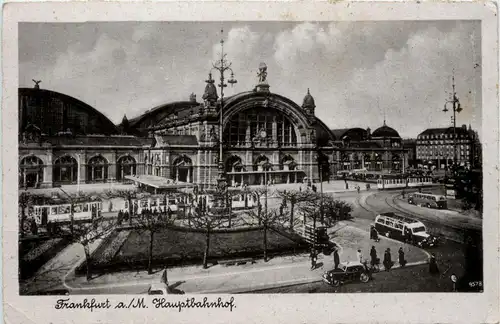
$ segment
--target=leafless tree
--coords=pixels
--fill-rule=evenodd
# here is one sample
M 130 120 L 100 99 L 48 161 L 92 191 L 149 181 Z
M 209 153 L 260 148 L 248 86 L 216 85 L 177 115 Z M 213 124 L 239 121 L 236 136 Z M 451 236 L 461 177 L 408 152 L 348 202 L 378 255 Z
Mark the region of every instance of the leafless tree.
M 149 237 L 148 260 L 148 269 L 147 267 L 148 274 L 152 274 L 153 270 L 153 255 L 154 235 L 160 230 L 172 225 L 174 222 L 174 218 L 169 215 L 160 213 L 156 211 L 147 210 L 140 215 L 136 219 L 139 226 L 139 230 L 148 233 Z
M 282 215 L 275 209 L 264 210 L 260 212 L 252 210 L 248 214 L 253 218 L 257 218 L 262 227 L 263 233 L 263 249 L 264 261 L 267 262 L 268 260 L 268 231 L 271 229 L 281 227 L 284 219 Z
M 111 221 L 107 221 L 102 219 L 95 219 L 89 223 L 80 223 L 74 224 L 73 228 L 73 232 L 70 237 L 72 242 L 81 244 L 83 247 L 85 252 L 86 270 L 86 277 L 89 281 L 92 277 L 92 262 L 90 248 L 90 244 L 101 238 L 105 237 L 114 227 Z
M 318 218 L 321 214 L 321 202 L 322 204 L 321 198 L 322 198 L 321 194 L 313 191 L 307 191 L 301 192 L 298 198 L 298 203 L 299 209 L 303 216 L 303 224 L 305 225 L 307 221 L 307 217 L 312 218 L 313 220 L 313 227 L 316 228 L 316 223 Z
M 307 195 L 304 195 L 303 192 L 295 190 L 290 190 L 288 191 L 284 190 L 282 191 L 277 191 L 278 195 L 282 198 L 283 202 L 287 203 L 289 202 L 290 203 L 290 207 L 289 224 L 290 229 L 293 229 L 295 222 L 294 216 L 295 210 L 296 205 L 302 201 L 302 199 L 307 197 Z
M 217 228 L 219 228 L 225 221 L 223 217 L 217 217 L 208 213 L 208 208 L 202 204 L 202 206 L 197 206 L 194 212 L 192 222 L 195 228 L 203 230 L 205 234 L 205 247 L 203 259 L 203 267 L 204 269 L 208 268 L 208 259 L 210 248 L 210 240 L 212 232 Z

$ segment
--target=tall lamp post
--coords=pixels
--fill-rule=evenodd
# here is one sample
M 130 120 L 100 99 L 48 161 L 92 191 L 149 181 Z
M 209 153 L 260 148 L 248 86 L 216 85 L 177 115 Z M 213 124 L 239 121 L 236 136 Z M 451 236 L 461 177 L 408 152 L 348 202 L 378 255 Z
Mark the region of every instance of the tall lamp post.
M 216 86 L 220 87 L 220 91 L 219 126 L 219 146 L 218 169 L 217 188 L 220 195 L 221 193 L 220 202 L 222 208 L 227 195 L 227 182 L 226 178 L 224 165 L 223 160 L 223 119 L 224 97 L 224 88 L 227 87 L 225 75 L 227 71 L 231 71 L 231 75 L 227 82 L 232 85 L 238 82 L 234 78 L 234 73 L 231 67 L 232 63 L 228 63 L 226 57 L 227 54 L 224 53 L 224 41 L 222 38 L 220 42 L 221 48 L 220 59 L 213 63 L 211 71 L 216 69 L 220 75 L 220 83 Z M 223 30 L 220 31 L 223 33 Z
M 453 148 L 454 152 L 453 157 L 453 166 L 457 166 L 457 154 L 456 131 L 456 114 L 461 112 L 462 110 L 459 100 L 456 94 L 455 87 L 455 79 L 453 74 L 452 81 L 452 91 L 451 95 L 452 99 L 445 102 L 443 112 L 448 112 L 447 106 L 450 104 L 452 105 L 452 109 L 453 117 L 452 115 L 453 129 Z
M 265 214 L 264 214 L 267 219 L 268 198 L 268 181 L 267 177 L 268 169 L 272 167 L 272 164 L 267 161 L 262 165 L 263 168 L 265 179 L 264 178 L 265 184 Z

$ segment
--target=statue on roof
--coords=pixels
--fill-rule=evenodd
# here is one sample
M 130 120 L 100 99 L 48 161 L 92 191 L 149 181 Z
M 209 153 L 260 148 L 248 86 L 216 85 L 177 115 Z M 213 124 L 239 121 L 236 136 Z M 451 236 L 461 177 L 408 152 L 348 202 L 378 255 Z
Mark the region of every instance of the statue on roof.
M 259 71 L 258 73 L 259 83 L 263 83 L 266 82 L 267 76 L 267 65 L 263 62 L 259 64 Z
M 39 84 L 43 81 L 39 80 L 35 80 L 33 79 L 31 80 L 35 83 L 34 88 L 36 89 L 40 89 L 40 88 Z
M 196 94 L 193 93 L 195 92 L 191 93 L 190 97 L 189 98 L 191 102 L 196 102 Z
M 255 88 L 254 87 L 254 91 L 269 92 L 269 85 L 267 81 L 267 65 L 263 62 L 259 64 L 259 71 L 257 74 L 258 78 L 258 82 Z
M 205 81 L 207 84 L 205 88 L 205 91 L 202 97 L 205 102 L 205 103 L 212 104 L 216 102 L 218 98 L 218 96 L 216 88 L 214 84 L 215 81 L 212 79 L 212 75 L 213 74 L 209 73 L 209 79 Z

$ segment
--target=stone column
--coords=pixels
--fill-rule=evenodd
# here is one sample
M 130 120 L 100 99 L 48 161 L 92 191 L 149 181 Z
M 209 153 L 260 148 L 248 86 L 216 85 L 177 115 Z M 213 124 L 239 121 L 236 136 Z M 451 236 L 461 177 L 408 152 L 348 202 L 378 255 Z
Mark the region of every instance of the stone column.
M 272 137 L 273 147 L 277 147 L 277 127 L 276 116 L 274 116 L 272 124 Z

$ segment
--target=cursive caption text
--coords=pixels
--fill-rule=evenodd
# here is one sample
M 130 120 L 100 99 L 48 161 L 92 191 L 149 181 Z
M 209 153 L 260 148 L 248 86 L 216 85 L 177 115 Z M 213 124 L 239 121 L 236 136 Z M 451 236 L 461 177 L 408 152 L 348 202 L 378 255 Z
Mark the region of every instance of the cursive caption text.
M 112 303 L 107 297 L 105 300 L 99 300 L 95 298 L 89 299 L 86 298 L 81 301 L 73 301 L 69 298 L 58 299 L 54 307 L 57 310 L 68 310 L 83 309 L 92 312 L 105 309 L 147 309 L 151 303 L 154 309 L 175 309 L 180 312 L 185 309 L 207 308 L 214 308 L 227 309 L 232 312 L 235 307 L 234 298 L 232 296 L 229 300 L 225 300 L 220 297 L 211 301 L 206 297 L 199 299 L 192 297 L 182 301 L 177 301 L 169 300 L 166 298 L 154 298 L 149 301 L 142 297 L 138 298 L 135 297 L 128 301 L 121 301 Z

